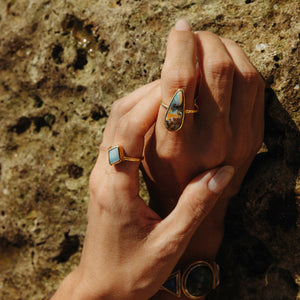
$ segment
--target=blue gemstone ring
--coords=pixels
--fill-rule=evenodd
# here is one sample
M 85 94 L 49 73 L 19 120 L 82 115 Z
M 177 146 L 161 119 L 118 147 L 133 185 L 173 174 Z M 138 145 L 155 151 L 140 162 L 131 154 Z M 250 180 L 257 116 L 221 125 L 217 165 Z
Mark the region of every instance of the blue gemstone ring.
M 187 114 L 193 114 L 198 112 L 198 107 L 196 103 L 194 103 L 194 105 L 196 109 L 193 110 L 185 109 L 185 97 L 184 90 L 182 89 L 178 89 L 174 95 L 169 105 L 164 104 L 166 103 L 161 102 L 162 107 L 163 107 L 167 110 L 166 113 L 164 121 L 166 128 L 170 131 L 176 131 L 180 130 L 183 125 L 185 116 Z
M 139 158 L 125 156 L 125 152 L 123 147 L 118 145 L 116 146 L 110 147 L 108 150 L 108 154 L 109 164 L 111 165 L 115 165 L 120 163 L 124 161 L 139 162 L 143 159 L 143 157 Z

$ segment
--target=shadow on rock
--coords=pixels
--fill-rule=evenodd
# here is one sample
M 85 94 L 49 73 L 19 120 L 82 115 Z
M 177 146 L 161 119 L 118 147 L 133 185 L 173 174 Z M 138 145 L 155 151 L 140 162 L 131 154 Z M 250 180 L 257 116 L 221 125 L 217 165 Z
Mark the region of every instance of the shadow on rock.
M 265 130 L 265 137 L 264 141 L 267 151 L 258 154 L 249 170 L 239 194 L 231 201 L 226 218 L 224 240 L 217 259 L 222 269 L 221 284 L 219 288 L 206 298 L 210 299 L 277 300 L 281 299 L 290 300 L 296 300 L 298 288 L 295 282 L 296 276 L 300 274 L 300 266 L 299 255 L 300 251 L 299 210 L 300 203 L 295 194 L 295 189 L 300 160 L 299 150 L 300 142 L 300 134 L 296 125 L 278 100 L 273 90 L 269 88 L 266 91 Z

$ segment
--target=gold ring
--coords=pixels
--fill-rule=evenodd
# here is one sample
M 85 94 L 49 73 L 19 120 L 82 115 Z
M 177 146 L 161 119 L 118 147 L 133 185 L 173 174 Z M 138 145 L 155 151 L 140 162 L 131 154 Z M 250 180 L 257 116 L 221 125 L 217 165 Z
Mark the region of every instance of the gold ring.
M 177 131 L 181 129 L 183 125 L 186 113 L 187 114 L 193 114 L 198 112 L 198 105 L 194 104 L 196 109 L 192 110 L 188 109 L 185 109 L 185 97 L 184 90 L 182 89 L 178 89 L 174 95 L 169 105 L 167 105 L 161 101 L 161 105 L 167 110 L 166 113 L 164 121 L 167 130 L 172 131 Z
M 117 146 L 113 146 L 108 149 L 108 154 L 109 164 L 111 165 L 115 165 L 120 163 L 124 161 L 139 162 L 143 159 L 143 157 L 139 158 L 125 156 L 125 152 L 123 147 L 118 145 Z
M 216 262 L 212 261 L 200 260 L 202 261 L 195 261 L 184 270 L 178 270 L 172 273 L 159 289 L 163 290 L 179 298 L 180 298 L 182 294 L 189 299 L 202 299 L 202 297 L 208 294 L 212 290 L 219 286 L 219 272 L 220 274 L 219 266 Z

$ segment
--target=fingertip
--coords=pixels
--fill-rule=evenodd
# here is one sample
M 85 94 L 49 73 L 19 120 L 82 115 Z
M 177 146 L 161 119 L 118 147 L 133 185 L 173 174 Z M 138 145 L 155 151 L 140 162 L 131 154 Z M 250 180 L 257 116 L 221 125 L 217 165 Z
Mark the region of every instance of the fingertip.
M 231 180 L 235 172 L 234 168 L 232 166 L 226 165 L 228 166 L 224 166 L 217 170 L 217 171 L 211 179 L 209 180 L 208 184 L 208 188 L 211 192 L 215 194 L 219 194 L 224 190 Z
M 175 29 L 178 31 L 191 31 L 192 29 L 189 23 L 184 19 L 180 19 L 176 22 L 175 26 Z

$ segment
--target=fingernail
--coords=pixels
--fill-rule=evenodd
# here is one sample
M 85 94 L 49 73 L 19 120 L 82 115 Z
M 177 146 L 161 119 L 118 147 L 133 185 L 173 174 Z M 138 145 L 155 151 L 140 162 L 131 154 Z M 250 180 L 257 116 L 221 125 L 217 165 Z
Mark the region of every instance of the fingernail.
M 216 173 L 210 180 L 208 184 L 208 187 L 210 191 L 216 194 L 219 194 L 228 184 L 231 180 L 234 174 L 234 168 L 231 166 L 225 166 L 221 168 L 216 172 Z
M 181 19 L 177 21 L 175 25 L 175 29 L 178 31 L 190 31 L 191 29 L 191 28 L 188 22 L 184 19 Z

